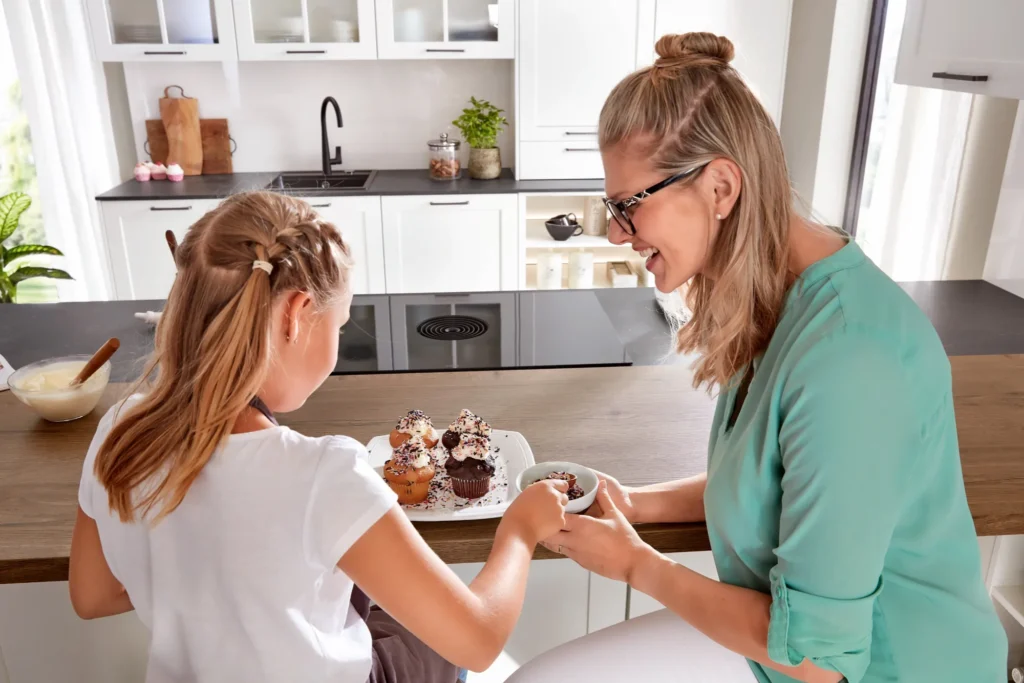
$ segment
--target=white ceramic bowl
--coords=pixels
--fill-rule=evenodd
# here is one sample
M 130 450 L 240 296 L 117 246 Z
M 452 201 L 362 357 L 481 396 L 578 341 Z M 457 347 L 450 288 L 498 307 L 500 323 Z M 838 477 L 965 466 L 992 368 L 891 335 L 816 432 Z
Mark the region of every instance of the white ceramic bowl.
M 516 488 L 521 492 L 528 486 L 544 479 L 553 472 L 565 472 L 576 476 L 576 483 L 584 490 L 584 495 L 580 498 L 569 502 L 566 508 L 566 512 L 576 514 L 584 512 L 592 505 L 596 497 L 599 481 L 594 471 L 588 468 L 574 463 L 557 461 L 549 461 L 534 465 L 524 470 L 516 479 Z
M 41 371 L 56 370 L 69 373 L 69 382 L 92 356 L 88 355 L 74 355 L 48 359 L 24 366 L 11 375 L 7 382 L 13 395 L 36 412 L 43 419 L 53 422 L 64 422 L 74 420 L 87 415 L 95 409 L 108 384 L 111 366 L 109 361 L 102 366 L 83 384 L 75 389 L 64 388 L 54 389 L 36 389 L 31 386 L 34 377 Z

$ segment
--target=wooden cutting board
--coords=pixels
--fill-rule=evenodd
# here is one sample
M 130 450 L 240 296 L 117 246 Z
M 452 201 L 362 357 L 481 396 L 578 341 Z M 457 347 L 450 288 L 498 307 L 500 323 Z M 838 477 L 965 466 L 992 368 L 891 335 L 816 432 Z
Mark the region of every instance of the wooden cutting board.
M 221 174 L 233 172 L 231 144 L 227 119 L 200 119 L 200 126 L 203 154 L 202 174 Z M 146 129 L 150 158 L 155 162 L 166 164 L 169 154 L 169 146 L 162 120 L 146 120 Z
M 172 85 L 164 89 L 164 97 L 159 99 L 160 117 L 164 126 L 168 143 L 168 158 L 182 167 L 186 176 L 201 175 L 203 168 L 203 152 L 198 110 L 198 99 L 187 97 L 181 87 Z M 176 87 L 181 93 L 181 97 L 172 97 L 169 92 Z

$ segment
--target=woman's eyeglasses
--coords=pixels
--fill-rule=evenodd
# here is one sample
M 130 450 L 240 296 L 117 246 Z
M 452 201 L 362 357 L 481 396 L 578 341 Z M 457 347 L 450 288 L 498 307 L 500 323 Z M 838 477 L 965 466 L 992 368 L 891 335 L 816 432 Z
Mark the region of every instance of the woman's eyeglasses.
M 615 201 L 606 197 L 603 200 L 610 213 L 622 229 L 631 236 L 636 234 L 636 229 L 632 222 L 628 210 L 653 194 L 675 183 L 695 175 L 705 168 L 710 161 L 693 168 L 677 173 L 662 181 L 632 196 L 620 201 Z

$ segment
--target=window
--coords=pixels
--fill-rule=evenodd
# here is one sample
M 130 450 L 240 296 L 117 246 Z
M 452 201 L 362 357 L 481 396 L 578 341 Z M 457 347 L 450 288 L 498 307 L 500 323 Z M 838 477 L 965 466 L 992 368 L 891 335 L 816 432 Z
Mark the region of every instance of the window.
M 25 243 L 46 244 L 46 238 L 33 153 L 31 133 L 27 116 L 22 105 L 21 86 L 15 67 L 13 55 L 2 7 L 0 5 L 0 196 L 17 191 L 28 195 L 34 200 L 29 209 L 21 216 L 19 229 L 4 244 L 8 247 Z M 18 302 L 23 303 L 57 301 L 57 289 L 53 281 L 40 278 L 24 281 L 18 288 Z M 30 265 L 49 265 L 43 258 Z
M 875 0 L 867 54 L 844 224 L 871 259 L 896 280 L 925 280 L 942 278 L 972 99 L 969 94 L 900 85 L 893 82 L 907 0 Z

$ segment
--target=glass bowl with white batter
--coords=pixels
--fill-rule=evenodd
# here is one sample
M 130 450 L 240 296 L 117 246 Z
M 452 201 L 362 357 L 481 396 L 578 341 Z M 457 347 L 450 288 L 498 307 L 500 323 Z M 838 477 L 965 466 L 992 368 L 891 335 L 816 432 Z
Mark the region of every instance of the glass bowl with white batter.
M 43 419 L 53 422 L 65 422 L 81 418 L 94 410 L 105 390 L 109 381 L 111 366 L 109 361 L 99 368 L 85 383 L 73 389 L 69 386 L 91 357 L 90 355 L 71 355 L 43 360 L 20 368 L 9 377 L 8 385 L 13 395 L 36 412 Z

